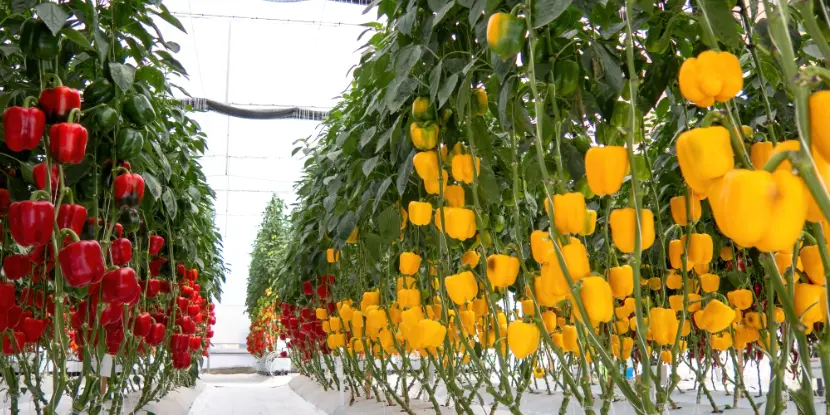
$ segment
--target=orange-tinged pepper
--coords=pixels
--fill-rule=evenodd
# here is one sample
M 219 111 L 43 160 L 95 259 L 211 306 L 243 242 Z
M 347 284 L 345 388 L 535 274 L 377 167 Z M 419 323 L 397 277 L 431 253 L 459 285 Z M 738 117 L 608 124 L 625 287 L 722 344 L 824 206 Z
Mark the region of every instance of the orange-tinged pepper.
M 355 227 L 349 236 L 346 241 L 347 244 L 353 244 L 357 243 L 359 234 L 359 228 Z
M 517 321 L 512 321 L 508 327 L 507 332 L 507 338 L 509 347 L 514 356 L 518 359 L 523 359 L 537 350 L 539 346 L 540 334 L 538 327 L 534 324 Z
M 458 274 L 446 277 L 445 280 L 445 286 L 448 294 L 453 302 L 458 305 L 464 304 L 473 300 L 478 292 L 478 284 L 472 272 L 468 271 L 465 271 Z
M 633 253 L 635 242 L 636 216 L 634 208 L 623 208 L 621 209 L 616 209 L 611 212 L 609 220 L 613 242 L 616 247 L 624 253 Z M 654 219 L 652 211 L 648 209 L 641 209 L 640 213 L 641 233 L 641 246 L 643 250 L 648 249 L 653 243 L 655 238 L 654 225 Z
M 707 273 L 699 276 L 700 281 L 702 289 L 705 293 L 709 293 L 717 291 L 719 289 L 720 277 L 715 274 Z
M 771 174 L 762 170 L 749 171 L 739 169 L 727 173 L 712 186 L 710 194 L 710 203 L 714 217 L 720 231 L 740 245 L 746 247 L 756 247 L 763 252 L 772 252 L 791 249 L 802 230 L 806 219 L 806 197 L 800 180 L 791 173 L 779 170 Z
M 471 267 L 475 267 L 479 264 L 480 258 L 480 254 L 474 250 L 469 251 L 465 252 L 461 259 L 461 265 L 467 265 Z
M 715 101 L 725 102 L 737 95 L 743 87 L 743 72 L 738 59 L 735 55 L 724 51 L 720 52 L 709 50 L 700 53 L 696 58 L 686 59 L 681 66 L 678 77 L 681 94 L 688 100 L 703 108 L 713 105 Z
M 444 198 L 448 203 L 450 207 L 461 208 L 465 206 L 465 194 L 464 190 L 461 186 L 457 185 L 449 185 L 444 188 Z
M 623 265 L 621 266 L 609 268 L 609 279 L 612 290 L 613 296 L 617 298 L 622 299 L 632 294 L 634 286 L 633 277 L 633 269 L 628 265 Z
M 487 257 L 487 277 L 493 287 L 500 288 L 504 288 L 513 284 L 518 274 L 520 264 L 518 258 L 506 255 L 494 254 Z
M 629 330 L 629 325 L 630 323 L 628 318 L 624 317 L 623 318 L 619 318 L 615 321 L 614 326 L 616 335 L 617 334 L 626 334 Z
M 670 208 L 673 220 L 679 225 L 685 227 L 688 223 L 686 203 L 686 196 L 677 196 L 670 199 Z M 700 200 L 696 197 L 692 197 L 690 201 L 689 211 L 691 214 L 692 221 L 695 222 L 699 220 L 702 212 Z
M 474 178 L 474 174 L 476 175 L 480 174 L 480 159 L 476 157 L 476 168 L 475 173 L 473 170 L 473 156 L 470 154 L 459 154 L 452 157 L 452 173 L 454 180 L 468 184 L 472 183 Z
M 403 289 L 398 291 L 397 296 L 397 301 L 400 307 L 404 308 L 411 307 L 421 307 L 421 291 L 417 289 Z
M 818 245 L 814 245 L 810 246 L 807 246 L 801 249 L 799 256 L 803 264 L 804 270 L 808 277 L 811 283 L 822 286 L 826 285 L 826 279 L 824 267 L 819 250 Z
M 413 165 L 418 176 L 424 181 L 437 179 L 439 174 L 439 165 L 438 154 L 434 151 L 423 151 L 415 154 L 413 158 Z
M 404 252 L 400 254 L 399 261 L 399 270 L 402 274 L 407 275 L 412 275 L 418 272 L 422 259 L 420 255 L 410 252 Z
M 592 192 L 599 196 L 603 196 L 616 193 L 620 188 L 626 175 L 629 173 L 629 163 L 627 149 L 621 146 L 606 146 L 604 147 L 593 147 L 588 150 L 585 156 L 585 165 L 586 175 L 589 187 Z
M 721 249 L 720 254 L 720 259 L 724 261 L 731 261 L 734 257 L 734 255 L 733 250 L 731 246 L 725 246 Z
M 412 224 L 418 226 L 429 225 L 432 214 L 432 206 L 429 202 L 425 202 L 411 201 L 409 204 L 409 217 Z
M 671 350 L 662 350 L 660 354 L 661 361 L 666 364 L 671 364 L 673 360 Z
M 724 351 L 729 349 L 733 345 L 731 333 L 725 332 L 719 335 L 712 336 L 711 341 L 711 345 L 712 349 L 720 351 Z
M 341 332 L 342 328 L 342 322 L 341 318 L 337 317 L 331 317 L 329 320 L 329 324 L 331 332 L 333 333 L 337 333 Z
M 814 173 L 826 192 L 830 184 L 830 163 L 816 149 L 816 142 L 814 139 L 811 153 L 815 167 Z M 818 205 L 814 197 L 805 184 L 805 191 L 808 201 L 807 220 L 811 222 L 822 222 L 827 220 Z
M 696 128 L 681 134 L 677 141 L 676 147 L 678 160 L 684 180 L 698 195 L 708 195 L 708 191 L 714 180 L 719 178 L 734 168 L 734 156 L 728 130 L 720 126 Z
M 794 256 L 791 252 L 789 253 L 783 251 L 775 252 L 774 259 L 779 273 L 783 276 L 787 270 L 793 266 L 793 262 Z M 796 269 L 803 270 L 802 258 L 799 256 L 796 262 Z
M 615 358 L 622 360 L 628 360 L 631 356 L 631 352 L 633 348 L 634 342 L 633 338 L 629 337 L 623 337 L 621 343 L 619 336 L 612 336 L 611 342 L 612 344 L 612 353 Z
M 477 316 L 482 316 L 487 314 L 489 308 L 486 299 L 482 298 L 477 298 L 473 300 L 473 304 L 472 308 L 476 315 Z
M 363 311 L 367 310 L 371 306 L 379 306 L 380 294 L 378 290 L 374 290 L 372 291 L 368 291 L 363 294 L 361 302 L 361 310 Z

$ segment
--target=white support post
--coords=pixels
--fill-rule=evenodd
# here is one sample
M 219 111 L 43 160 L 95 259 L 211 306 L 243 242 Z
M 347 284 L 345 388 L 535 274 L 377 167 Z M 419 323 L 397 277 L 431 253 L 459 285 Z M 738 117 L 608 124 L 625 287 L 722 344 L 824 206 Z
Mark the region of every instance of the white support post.
M 336 368 L 337 377 L 339 380 L 339 399 L 341 407 L 345 405 L 345 381 L 343 371 L 342 357 L 338 357 L 335 364 Z

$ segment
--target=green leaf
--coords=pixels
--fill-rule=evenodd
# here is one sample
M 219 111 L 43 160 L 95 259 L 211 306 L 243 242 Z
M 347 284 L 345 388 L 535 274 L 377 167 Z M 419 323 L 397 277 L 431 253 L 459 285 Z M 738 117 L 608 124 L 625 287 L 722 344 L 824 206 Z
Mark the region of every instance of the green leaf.
M 30 10 L 35 4 L 38 0 L 12 0 L 11 7 L 12 13 L 21 13 Z
M 570 141 L 560 138 L 558 139 L 562 140 L 560 149 L 564 164 L 570 175 L 572 180 L 576 181 L 585 176 L 585 171 L 584 158 Z
M 175 219 L 177 214 L 177 209 L 176 198 L 171 188 L 167 188 L 164 192 L 162 196 L 162 200 L 167 211 L 171 218 L 171 219 Z
M 637 154 L 634 158 L 634 166 L 638 180 L 643 181 L 650 179 L 651 175 L 651 172 L 647 165 L 645 158 L 641 154 Z
M 455 4 L 455 0 L 451 0 L 444 5 L 437 11 L 432 23 L 433 28 L 440 23 L 440 22 L 444 17 L 452 8 Z
M 132 65 L 110 62 L 109 66 L 112 78 L 115 84 L 123 91 L 129 90 L 134 82 L 136 70 Z
M 66 21 L 69 17 L 69 14 L 59 5 L 54 3 L 47 2 L 36 5 L 35 8 L 37 14 L 40 18 L 47 26 L 49 28 L 53 35 L 57 35 L 60 31 Z
M 81 33 L 75 30 L 70 27 L 64 27 L 61 32 L 66 38 L 85 49 L 91 49 L 91 45 L 89 40 Z
M 169 12 L 169 10 L 164 5 L 160 5 L 160 12 L 153 12 L 156 14 L 167 22 L 175 27 L 181 31 L 187 33 L 185 29 L 179 20 Z
M 705 17 L 710 24 L 716 37 L 725 44 L 731 47 L 736 48 L 742 44 L 738 31 L 737 24 L 731 9 L 726 0 L 702 0 L 702 5 L 705 12 Z
M 337 226 L 337 239 L 344 241 L 349 237 L 354 230 L 356 226 L 356 221 L 357 219 L 355 213 L 352 211 L 347 211 L 341 218 Z
M 539 28 L 548 24 L 561 15 L 571 4 L 572 0 L 537 0 L 532 3 L 533 28 Z
M 360 139 L 359 146 L 361 149 L 372 140 L 375 136 L 377 130 L 376 127 L 371 127 L 363 132 Z
M 362 170 L 365 176 L 368 177 L 372 172 L 375 168 L 379 160 L 379 156 L 376 156 L 364 161 L 362 168 Z
M 145 182 L 145 184 L 151 195 L 157 200 L 161 197 L 162 193 L 162 186 L 159 181 L 152 173 L 148 172 L 143 172 L 142 176 Z
M 323 203 L 324 208 L 327 212 L 331 212 L 332 210 L 336 204 L 338 197 L 337 193 L 333 193 L 324 198 Z
M 439 110 L 442 107 L 454 90 L 457 84 L 458 80 L 458 74 L 454 73 L 446 79 L 439 92 L 438 93 L 438 106 Z
M 99 60 L 103 62 L 109 50 L 109 44 L 107 39 L 105 35 L 98 30 L 95 30 L 93 36 L 95 41 L 95 45 L 98 52 L 98 56 Z
M 365 246 L 367 254 L 376 262 L 380 260 L 382 257 L 380 254 L 380 250 L 383 245 L 383 241 L 381 237 L 374 233 L 368 233 L 365 237 Z
M 400 227 L 401 215 L 397 205 L 391 205 L 381 213 L 378 219 L 378 228 L 384 243 L 388 243 L 396 239 L 400 236 Z
M 408 45 L 400 50 L 396 55 L 395 60 L 395 76 L 398 78 L 405 78 L 410 72 L 421 57 L 422 50 L 420 45 Z
M 135 72 L 135 81 L 142 81 L 158 89 L 162 89 L 165 87 L 166 81 L 162 72 L 155 68 L 148 66 L 140 66 Z
M 393 183 L 391 177 L 387 177 L 381 184 L 378 189 L 373 205 L 372 211 L 373 215 L 377 209 L 378 204 L 382 199 L 389 187 Z
M 413 149 L 408 156 L 405 161 L 398 170 L 398 175 L 396 184 L 397 186 L 398 194 L 402 196 L 406 188 L 408 182 L 413 170 L 413 161 L 416 151 L 417 150 Z
M 412 28 L 417 18 L 418 6 L 414 7 L 410 7 L 408 11 L 397 21 L 397 27 L 400 32 L 407 35 L 411 35 Z
M 444 61 L 439 61 L 435 66 L 430 73 L 429 78 L 429 82 L 430 102 L 434 102 L 437 96 L 438 90 L 439 90 L 442 71 L 442 62 Z

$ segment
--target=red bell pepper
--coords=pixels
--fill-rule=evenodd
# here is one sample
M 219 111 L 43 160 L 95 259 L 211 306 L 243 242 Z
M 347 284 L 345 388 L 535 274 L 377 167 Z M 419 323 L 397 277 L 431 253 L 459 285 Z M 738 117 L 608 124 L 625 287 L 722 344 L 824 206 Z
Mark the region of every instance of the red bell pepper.
M 123 238 L 119 238 L 112 242 L 110 249 L 110 252 L 113 264 L 119 266 L 124 266 L 128 264 L 132 258 L 132 245 L 129 239 Z
M 106 302 L 120 304 L 135 304 L 140 297 L 141 289 L 137 281 L 135 272 L 132 268 L 124 267 L 106 273 L 103 278 L 102 285 L 102 300 Z
M 24 332 L 15 332 L 11 333 L 2 333 L 3 338 L 2 345 L 3 353 L 8 356 L 21 352 L 25 343 L 26 338 Z
M 55 213 L 53 204 L 46 201 L 24 201 L 12 203 L 9 208 L 9 226 L 12 237 L 21 246 L 28 247 L 45 244 L 50 242 L 53 230 Z
M 187 313 L 190 317 L 194 317 L 198 315 L 200 312 L 200 308 L 197 304 L 192 304 L 187 307 Z
M 123 316 L 123 305 L 116 303 L 109 303 L 104 309 L 101 314 L 99 321 L 100 324 L 106 327 L 111 326 L 118 326 L 122 324 Z
M 0 216 L 5 216 L 8 212 L 9 207 L 11 202 L 10 194 L 7 189 L 0 189 Z
M 145 184 L 143 177 L 141 175 L 133 173 L 126 173 L 116 177 L 114 184 L 114 198 L 118 207 L 136 207 L 141 203 L 144 194 Z
M 78 90 L 62 86 L 43 90 L 40 95 L 39 104 L 44 111 L 47 117 L 54 120 L 62 119 L 68 116 L 72 109 L 80 108 L 81 102 L 80 94 Z
M 176 269 L 177 275 L 181 277 L 185 277 L 186 275 L 186 268 L 184 264 L 180 261 L 177 264 Z
M 85 287 L 92 283 L 100 282 L 103 277 L 106 270 L 100 245 L 97 241 L 78 241 L 67 246 L 59 251 L 58 258 L 63 277 L 69 286 L 78 288 Z
M 189 336 L 180 333 L 176 333 L 171 336 L 170 345 L 171 351 L 174 353 L 187 352 L 189 345 Z
M 209 305 L 209 309 L 210 311 L 214 311 L 215 307 L 215 303 L 210 303 Z
M 46 328 L 48 320 L 46 319 L 36 319 L 29 317 L 24 317 L 20 325 L 20 329 L 25 335 L 25 341 L 28 343 L 33 343 L 38 341 L 43 334 Z
M 152 325 L 152 318 L 148 312 L 144 312 L 136 316 L 133 331 L 133 335 L 140 337 L 145 337 L 150 334 Z
M 15 289 L 15 284 L 10 282 L 11 283 L 0 283 L 0 310 L 8 310 L 16 304 Z
M 181 295 L 186 298 L 191 298 L 194 292 L 193 288 L 190 287 L 186 285 L 180 285 L 180 287 Z M 183 307 L 179 307 L 182 308 L 183 310 Z
M 143 285 L 147 284 L 145 294 L 147 298 L 152 298 L 156 297 L 160 290 L 160 281 L 156 279 L 150 279 L 142 282 L 142 288 L 144 288 Z
M 49 150 L 51 154 L 58 163 L 65 164 L 78 164 L 82 162 L 86 153 L 86 148 L 88 140 L 88 132 L 81 124 L 69 123 L 61 123 L 52 125 L 49 132 L 50 140 Z
M 188 279 L 192 282 L 194 282 L 199 279 L 198 278 L 199 273 L 198 269 L 194 269 L 196 268 L 189 270 L 188 277 Z
M 192 362 L 192 358 L 189 352 L 180 352 L 178 353 L 173 353 L 172 361 L 174 369 L 184 369 L 189 368 Z
M 156 277 L 160 275 L 162 267 L 167 263 L 167 258 L 156 258 L 150 262 L 149 267 L 151 276 Z
M 32 271 L 33 263 L 29 255 L 23 254 L 15 254 L 11 255 L 7 255 L 3 261 L 3 270 L 6 276 L 10 280 L 17 280 L 29 275 Z
M 152 325 L 150 332 L 145 339 L 148 344 L 155 346 L 161 344 L 164 339 L 166 332 L 166 326 L 162 323 L 159 322 Z
M 149 241 L 149 251 L 150 255 L 158 255 L 162 248 L 165 242 L 164 238 L 160 236 L 156 235 L 151 235 Z
M 197 314 L 191 317 L 193 318 L 194 323 L 199 324 L 203 321 L 203 315 L 201 314 Z
M 106 334 L 106 342 L 108 351 L 107 353 L 111 355 L 115 355 L 118 351 L 122 344 L 124 339 L 124 332 L 123 327 L 117 326 L 110 326 L 105 328 Z
M 303 284 L 303 294 L 307 296 L 312 296 L 314 292 L 314 290 L 310 281 L 304 281 Z
M 33 177 L 37 190 L 43 190 L 46 188 L 47 180 L 46 176 L 47 166 L 45 162 L 44 163 L 40 163 L 34 166 L 33 171 Z M 53 194 L 56 194 L 59 189 L 59 170 L 57 165 L 54 163 L 51 167 L 51 173 L 50 177 Z
M 29 258 L 36 266 L 33 271 L 35 279 L 39 278 L 43 271 L 42 267 L 45 267 L 47 272 L 51 272 L 54 267 L 54 251 L 52 245 L 48 244 L 49 245 L 38 245 L 29 253 Z
M 14 330 L 19 324 L 21 320 L 23 311 L 21 307 L 17 305 L 14 305 L 7 310 L 0 310 L 0 332 L 5 330 L 10 329 Z
M 214 335 L 214 331 L 212 329 L 208 329 L 206 337 L 209 339 L 211 339 Z
M 190 350 L 197 350 L 201 348 L 202 344 L 202 337 L 200 336 L 191 336 L 189 339 L 189 346 Z
M 81 234 L 88 217 L 87 210 L 84 206 L 76 204 L 62 204 L 59 208 L 57 221 L 58 229 L 70 229 L 77 235 Z
M 189 300 L 187 298 L 183 297 L 177 297 L 176 302 L 177 306 L 180 311 L 180 314 L 185 313 L 189 304 Z
M 39 109 L 35 107 L 16 107 L 8 107 L 3 114 L 4 138 L 9 149 L 15 152 L 20 152 L 26 150 L 32 150 L 37 147 L 44 133 L 46 118 L 44 113 Z
M 196 323 L 188 316 L 177 319 L 176 323 L 181 329 L 182 333 L 187 334 L 191 334 L 195 333 L 196 329 Z

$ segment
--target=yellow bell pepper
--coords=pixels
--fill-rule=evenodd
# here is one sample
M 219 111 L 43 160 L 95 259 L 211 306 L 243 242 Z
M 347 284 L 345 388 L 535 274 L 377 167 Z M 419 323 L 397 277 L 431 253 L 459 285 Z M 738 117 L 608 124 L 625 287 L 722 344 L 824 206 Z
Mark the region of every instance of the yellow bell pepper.
M 353 244 L 357 243 L 359 234 L 359 228 L 355 227 L 346 241 L 347 244 Z
M 584 195 L 578 192 L 573 192 L 562 195 L 553 195 L 553 200 L 555 225 L 558 231 L 563 234 L 569 234 L 567 233 L 577 234 L 581 232 L 585 229 L 586 215 L 586 209 Z
M 629 163 L 627 149 L 621 146 L 607 146 L 603 147 L 593 147 L 588 150 L 585 156 L 585 167 L 588 184 L 591 191 L 598 196 L 603 196 L 616 193 L 620 188 L 626 175 L 629 173 Z
M 573 282 L 577 283 L 580 279 L 589 275 L 591 271 L 586 248 L 578 241 L 573 241 L 561 248 L 562 254 L 565 260 L 565 264 Z M 554 253 L 548 256 L 548 260 L 541 266 L 541 280 L 543 286 L 554 296 L 564 296 L 570 293 L 570 289 L 557 257 Z
M 665 364 L 671 364 L 673 360 L 671 350 L 665 350 L 661 351 L 660 356 L 661 361 Z
M 648 279 L 648 283 L 649 289 L 653 290 L 658 291 L 662 289 L 663 283 L 662 279 L 658 277 L 653 277 Z
M 417 153 L 413 158 L 413 165 L 418 176 L 424 181 L 437 179 L 439 175 L 439 161 L 437 151 L 423 151 Z
M 397 296 L 397 301 L 400 307 L 404 308 L 411 307 L 421 307 L 421 294 L 420 290 L 416 289 L 403 289 L 398 291 Z
M 677 225 L 685 227 L 688 223 L 686 201 L 686 196 L 677 196 L 670 199 L 670 208 L 673 220 Z M 689 211 L 691 214 L 692 221 L 695 222 L 699 220 L 702 212 L 700 200 L 696 197 L 692 197 L 690 201 Z
M 713 253 L 713 242 L 711 236 L 705 233 L 692 233 L 690 237 L 689 246 L 689 259 L 695 264 L 707 264 L 712 261 Z
M 662 346 L 667 345 L 673 345 L 679 325 L 675 310 L 657 307 L 653 307 L 649 312 L 649 327 L 654 340 L 657 344 Z
M 717 291 L 719 288 L 720 278 L 717 274 L 705 273 L 707 274 L 700 275 L 699 278 L 702 288 L 705 293 L 709 293 Z
M 673 269 L 681 269 L 685 245 L 684 241 L 676 239 L 669 242 L 669 252 L 670 264 Z M 687 257 L 686 266 L 686 271 L 692 270 L 694 263 Z
M 440 186 L 447 187 L 448 175 L 446 170 L 442 169 L 442 173 L 440 177 L 438 176 L 428 179 L 424 179 L 424 185 L 425 191 L 429 194 L 440 194 Z
M 554 248 L 553 243 L 550 239 L 550 235 L 547 231 L 535 230 L 531 234 L 530 241 L 532 257 L 536 262 L 541 264 L 547 261 L 548 256 L 554 252 Z
M 678 160 L 683 178 L 697 195 L 708 196 L 709 188 L 715 180 L 721 177 L 734 168 L 734 156 L 728 131 L 725 127 L 715 126 L 714 127 L 696 128 L 681 134 L 677 141 L 676 147 Z
M 525 299 L 520 302 L 523 316 L 531 316 L 535 315 L 535 304 L 532 299 Z
M 738 289 L 726 293 L 730 303 L 738 309 L 742 311 L 748 309 L 752 304 L 753 300 L 752 291 L 745 289 Z
M 774 258 L 779 273 L 783 276 L 787 269 L 791 268 L 793 264 L 794 255 L 790 252 L 779 251 L 775 253 Z M 795 267 L 799 270 L 803 270 L 802 256 L 798 256 Z
M 757 329 L 755 328 L 744 325 L 738 325 L 735 329 L 735 333 L 734 342 L 737 348 L 745 348 L 747 344 L 756 342 L 760 339 L 760 335 Z
M 413 122 L 410 126 L 410 134 L 414 147 L 420 150 L 431 150 L 437 146 L 439 129 L 437 124 L 430 122 L 423 123 L 419 122 Z
M 367 310 L 371 306 L 379 306 L 380 294 L 378 290 L 374 290 L 372 291 L 368 291 L 363 293 L 361 304 L 361 310 L 363 311 Z
M 622 360 L 626 360 L 630 358 L 634 343 L 633 338 L 629 337 L 623 337 L 621 343 L 619 336 L 612 336 L 611 342 L 612 344 L 612 353 L 615 358 Z
M 521 321 L 514 321 L 509 324 L 507 331 L 507 339 L 510 350 L 517 359 L 523 359 L 537 350 L 539 346 L 540 334 L 538 327 L 534 324 L 530 323 L 525 323 Z
M 483 316 L 487 314 L 489 308 L 486 299 L 482 298 L 477 298 L 473 300 L 473 304 L 472 308 L 476 315 L 477 316 Z
M 407 277 L 399 277 L 397 280 L 397 290 L 407 289 L 411 288 L 415 288 L 415 278 L 406 276 Z
M 340 257 L 340 253 L 339 250 L 335 250 L 334 248 L 330 248 L 328 249 L 327 250 L 327 262 L 329 263 L 333 263 L 339 261 Z
M 579 350 L 578 341 L 577 330 L 575 326 L 571 325 L 565 325 L 562 330 L 563 342 L 563 350 L 566 352 L 575 352 Z
M 582 278 L 582 287 L 580 292 L 580 296 L 589 318 L 593 322 L 607 322 L 612 319 L 614 310 L 612 289 L 608 282 L 601 277 L 593 276 Z M 581 320 L 581 315 L 577 312 L 576 317 Z
M 795 312 L 800 316 L 803 323 L 807 326 L 811 326 L 817 322 L 826 322 L 827 307 L 826 302 L 826 291 L 824 287 L 818 285 L 802 283 L 796 283 L 794 293 Z
M 773 154 L 774 146 L 773 142 L 757 142 L 753 143 L 750 149 L 750 158 L 754 168 L 757 169 L 763 169 L 766 164 Z
M 342 322 L 341 318 L 337 317 L 331 317 L 329 320 L 329 324 L 331 332 L 333 333 L 337 333 L 341 332 L 342 328 Z
M 666 277 L 666 288 L 676 290 L 682 289 L 682 275 L 677 274 L 675 270 L 670 270 L 668 275 Z
M 520 265 L 518 258 L 506 255 L 494 254 L 487 257 L 487 277 L 493 287 L 498 288 L 506 288 L 514 283 L 518 274 Z
M 800 180 L 791 173 L 779 170 L 771 174 L 762 170 L 733 170 L 717 181 L 711 188 L 710 199 L 713 215 L 720 231 L 740 245 L 746 247 L 756 247 L 763 252 L 772 252 L 791 249 L 802 230 L 806 219 L 807 200 Z
M 613 296 L 617 298 L 622 299 L 632 294 L 634 285 L 633 278 L 633 269 L 628 265 L 621 265 L 623 266 L 613 267 L 609 269 L 609 279 L 612 290 Z
M 593 234 L 595 230 L 596 226 L 597 212 L 594 210 L 586 209 L 585 221 L 582 230 L 578 234 L 582 236 L 587 236 Z
M 330 349 L 334 349 L 345 346 L 345 334 L 332 334 L 327 337 L 327 345 Z
M 720 300 L 711 300 L 702 311 L 700 322 L 695 313 L 695 322 L 701 329 L 705 329 L 711 333 L 717 333 L 727 328 L 733 321 L 735 317 L 735 310 L 719 301 Z
M 634 249 L 636 222 L 636 215 L 633 208 L 624 208 L 620 209 L 616 209 L 611 212 L 609 220 L 613 242 L 616 247 L 624 253 L 633 253 Z M 643 250 L 648 249 L 653 243 L 655 238 L 654 225 L 654 219 L 652 211 L 648 209 L 641 209 L 640 215 L 641 229 L 641 245 Z
M 615 321 L 614 325 L 615 333 L 616 334 L 620 335 L 625 334 L 629 331 L 629 325 L 630 323 L 628 318 L 624 317 L 623 318 L 619 318 Z
M 350 320 L 350 324 L 352 328 L 352 330 L 364 328 L 364 319 L 363 312 L 359 310 L 357 310 L 352 313 L 352 317 Z
M 723 246 L 720 252 L 720 259 L 724 261 L 731 261 L 734 257 L 734 255 L 733 250 L 731 246 Z
M 743 87 L 743 72 L 738 59 L 735 55 L 724 51 L 720 52 L 709 50 L 700 53 L 696 58 L 686 59 L 681 66 L 678 77 L 681 94 L 688 100 L 703 108 L 713 105 L 715 101 L 725 102 L 737 95 Z
M 429 225 L 432 214 L 432 206 L 429 202 L 425 202 L 411 201 L 409 204 L 409 214 L 410 220 L 413 225 L 420 226 Z
M 472 268 L 476 267 L 479 263 L 480 259 L 480 254 L 474 250 L 469 251 L 465 252 L 461 259 L 461 264 L 470 266 Z
M 444 208 L 444 215 L 447 223 L 446 232 L 450 237 L 463 241 L 470 238 L 474 237 L 477 229 L 476 224 L 475 214 L 472 210 L 463 208 Z M 440 217 L 436 216 L 437 222 L 440 222 Z M 440 225 L 438 229 L 443 229 Z M 436 212 L 441 213 L 440 210 Z
M 471 154 L 459 154 L 452 157 L 452 173 L 454 180 L 468 184 L 472 183 L 474 178 L 474 174 L 477 176 L 480 172 L 480 159 L 477 157 L 475 161 L 476 167 L 475 173 L 473 170 L 473 158 Z
M 725 332 L 719 335 L 712 336 L 711 341 L 711 346 L 713 350 L 723 351 L 727 350 L 732 347 L 733 343 L 731 333 Z
M 464 190 L 461 186 L 457 185 L 449 185 L 444 188 L 444 198 L 448 203 L 450 207 L 457 208 L 461 208 L 465 206 L 465 194 Z
M 399 270 L 402 274 L 407 275 L 412 275 L 418 272 L 422 259 L 420 255 L 410 252 L 404 252 L 400 254 L 399 261 Z
M 471 104 L 474 116 L 483 116 L 487 113 L 488 109 L 488 96 L 486 90 L 480 87 L 472 90 L 473 94 Z
M 812 144 L 815 150 L 825 159 L 830 160 L 830 126 L 828 126 L 827 121 L 830 117 L 830 91 L 817 91 L 812 94 L 809 100 L 809 110 L 811 138 Z
M 475 298 L 478 292 L 478 284 L 473 273 L 469 271 L 465 271 L 445 278 L 445 285 L 448 295 L 455 304 L 462 305 L 471 301 Z
M 824 267 L 820 254 L 818 245 L 813 245 L 802 248 L 799 255 L 803 264 L 804 270 L 808 277 L 811 283 L 822 286 L 826 285 L 826 279 Z
M 546 373 L 545 369 L 539 366 L 535 366 L 537 367 L 534 367 L 533 374 L 536 379 L 540 379 L 545 377 Z
M 324 308 L 316 308 L 315 313 L 316 318 L 319 320 L 326 320 L 328 317 L 328 313 L 326 309 Z
M 549 333 L 553 332 L 557 326 L 557 315 L 552 311 L 549 310 L 542 312 L 542 320 L 544 324 L 546 331 Z

